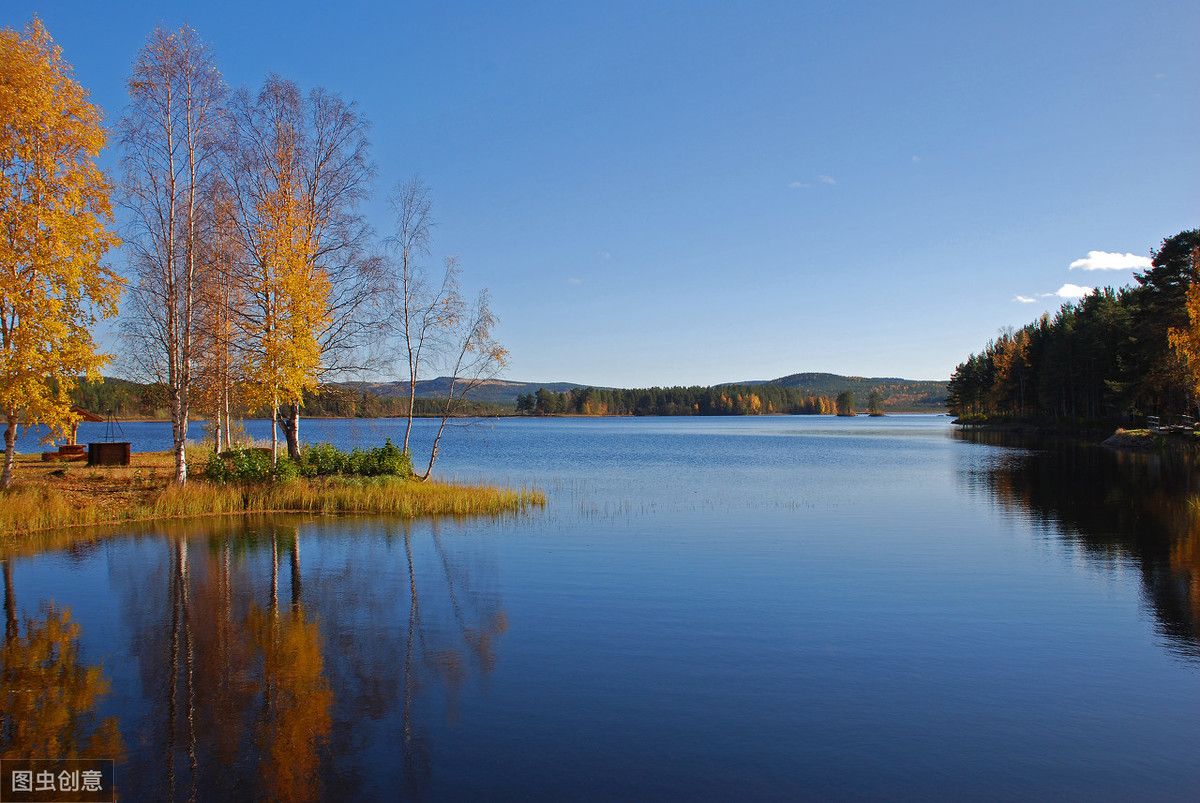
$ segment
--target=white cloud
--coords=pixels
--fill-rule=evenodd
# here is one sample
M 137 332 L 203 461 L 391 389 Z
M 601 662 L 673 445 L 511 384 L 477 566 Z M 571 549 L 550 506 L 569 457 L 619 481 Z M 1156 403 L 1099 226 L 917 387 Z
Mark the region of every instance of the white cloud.
M 1080 269 L 1089 271 L 1098 270 L 1128 270 L 1149 268 L 1153 265 L 1148 257 L 1140 256 L 1130 253 L 1123 253 L 1090 250 L 1085 258 L 1078 259 L 1070 263 L 1070 269 Z
M 583 284 L 583 279 L 579 277 L 570 277 L 566 279 L 568 284 L 577 286 Z
M 810 188 L 818 184 L 830 186 L 837 184 L 837 180 L 833 176 L 822 174 L 811 180 L 797 180 L 791 181 L 788 185 L 789 188 L 796 189 Z
M 914 163 L 918 163 L 922 161 L 922 157 L 915 154 L 911 156 L 911 161 Z
M 1094 291 L 1092 287 L 1081 286 L 1070 283 L 1065 283 L 1059 289 L 1052 294 L 1044 294 L 1047 295 L 1054 295 L 1060 298 L 1067 299 L 1080 299 Z
M 1013 299 L 1014 301 L 1019 302 L 1024 304 L 1028 304 L 1035 303 L 1037 299 L 1034 297 L 1026 296 L 1018 294 Z

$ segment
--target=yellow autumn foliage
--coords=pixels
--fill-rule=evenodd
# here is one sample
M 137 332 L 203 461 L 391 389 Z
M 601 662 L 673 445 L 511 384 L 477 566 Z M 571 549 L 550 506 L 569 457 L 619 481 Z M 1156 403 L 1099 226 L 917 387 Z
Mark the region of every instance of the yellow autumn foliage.
M 1200 398 L 1200 282 L 1193 281 L 1186 291 L 1186 304 L 1188 323 L 1187 327 L 1171 327 L 1168 332 L 1170 346 L 1186 366 L 1188 379 L 1192 394 Z M 1200 271 L 1200 249 L 1196 249 L 1192 254 L 1193 272 Z
M 261 753 L 260 770 L 271 799 L 294 801 L 316 800 L 319 793 L 318 775 L 321 746 L 328 741 L 332 723 L 331 712 L 333 697 L 331 685 L 325 676 L 320 636 L 316 623 L 307 618 L 302 607 L 297 605 L 284 615 L 252 607 L 249 616 L 249 629 L 254 635 L 253 640 L 262 657 L 264 709 L 257 735 Z
M 252 361 L 247 391 L 250 406 L 261 405 L 275 407 L 287 403 L 300 403 L 305 392 L 316 390 L 321 361 L 320 331 L 328 324 L 330 283 L 327 273 L 315 265 L 311 213 L 298 188 L 295 144 L 280 136 L 273 162 L 277 175 L 275 186 L 259 200 L 256 233 L 261 264 L 253 291 L 263 308 L 259 348 Z
M 94 758 L 121 759 L 124 749 L 116 718 L 110 717 L 100 720 L 95 713 L 99 699 L 109 693 L 110 685 L 100 666 L 87 666 L 81 661 L 79 645 L 80 628 L 67 610 L 48 607 L 40 617 L 25 619 L 24 633 L 8 632 L 0 651 L 0 710 L 5 713 L 8 725 L 0 735 L 0 759 L 20 759 L 54 757 L 63 759 Z
M 94 161 L 106 142 L 99 109 L 92 105 L 42 23 L 35 18 L 22 34 L 10 29 L 0 30 L 0 194 L 0 302 L 0 410 L 7 420 L 4 486 L 10 484 L 16 426 L 42 423 L 64 436 L 75 421 L 69 397 L 81 374 L 94 377 L 110 357 L 97 351 L 90 329 L 99 317 L 114 317 L 123 281 L 100 261 L 120 241 L 109 229 L 112 219 L 109 182 Z

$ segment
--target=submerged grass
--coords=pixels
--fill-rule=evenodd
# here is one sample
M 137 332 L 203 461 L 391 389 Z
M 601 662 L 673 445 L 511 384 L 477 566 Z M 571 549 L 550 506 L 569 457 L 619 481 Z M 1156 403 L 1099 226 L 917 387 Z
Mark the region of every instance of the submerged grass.
M 180 487 L 168 482 L 161 456 L 139 456 L 141 464 L 125 469 L 43 469 L 30 462 L 24 479 L 8 491 L 0 491 L 0 539 L 57 529 L 222 515 L 267 513 L 342 514 L 384 514 L 402 517 L 488 515 L 515 513 L 546 504 L 544 494 L 535 490 L 417 481 L 390 477 L 302 479 L 256 485 L 219 485 L 195 479 Z

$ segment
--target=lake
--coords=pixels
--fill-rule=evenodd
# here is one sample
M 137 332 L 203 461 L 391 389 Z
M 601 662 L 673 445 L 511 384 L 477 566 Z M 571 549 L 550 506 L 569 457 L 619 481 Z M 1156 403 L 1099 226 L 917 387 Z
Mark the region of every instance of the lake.
M 959 798 L 1195 799 L 1200 788 L 1200 477 L 1186 462 L 1061 443 L 1031 444 L 954 432 L 945 416 L 799 417 L 498 420 L 457 427 L 448 434 L 439 475 L 541 487 L 548 507 L 519 517 L 405 522 L 383 519 L 276 518 L 144 526 L 63 549 L 25 550 L 5 562 L 9 670 L 26 647 L 26 628 L 59 644 L 55 675 L 5 675 L 9 705 L 55 687 L 72 693 L 44 699 L 54 718 L 10 713 L 35 737 L 115 755 L 122 799 L 671 798 L 726 799 Z M 403 436 L 397 421 L 304 421 L 303 437 L 347 446 Z M 167 448 L 165 424 L 123 424 L 136 449 Z M 429 441 L 433 422 L 420 421 L 417 452 Z M 81 441 L 103 434 L 100 425 L 84 425 Z

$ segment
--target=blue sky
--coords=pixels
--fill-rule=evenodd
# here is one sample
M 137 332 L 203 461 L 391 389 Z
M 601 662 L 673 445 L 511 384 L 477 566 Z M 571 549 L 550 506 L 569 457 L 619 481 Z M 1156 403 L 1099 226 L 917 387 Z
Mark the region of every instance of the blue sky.
M 1200 46 L 1200 4 L 1193 2 L 879 3 L 312 3 L 289 3 L 9 2 L 0 10 L 0 24 L 17 27 L 38 13 L 111 121 L 120 116 L 129 65 L 153 25 L 190 23 L 212 44 L 228 83 L 257 85 L 269 71 L 354 98 L 371 120 L 377 196 L 368 211 L 379 230 L 388 224 L 384 197 L 397 180 L 419 173 L 434 191 L 437 253 L 459 255 L 469 287 L 490 286 L 511 360 L 510 378 L 628 386 L 762 379 L 805 370 L 939 379 L 1004 325 L 1018 325 L 1057 305 L 1061 287 L 1128 283 L 1131 271 L 1070 269 L 1091 251 L 1144 256 L 1165 236 L 1200 224 Z

